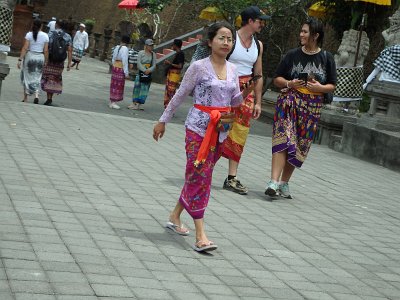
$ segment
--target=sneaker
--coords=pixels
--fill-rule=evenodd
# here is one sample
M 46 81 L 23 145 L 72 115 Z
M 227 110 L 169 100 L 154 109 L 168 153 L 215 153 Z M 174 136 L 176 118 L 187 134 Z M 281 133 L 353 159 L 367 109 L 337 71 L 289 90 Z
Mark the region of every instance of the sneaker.
M 236 179 L 236 176 L 235 178 L 228 180 L 228 178 L 225 179 L 223 186 L 223 188 L 237 193 L 241 195 L 246 195 L 248 192 L 248 188 L 242 185 L 239 180 Z
M 129 105 L 128 108 L 128 109 L 137 110 L 138 110 L 139 106 L 138 103 L 133 103 Z
M 109 107 L 113 109 L 120 109 L 120 108 L 116 103 L 112 102 L 113 103 L 110 103 Z
M 286 181 L 285 183 L 279 185 L 279 193 L 281 197 L 288 199 L 292 199 L 289 189 L 289 185 Z
M 276 196 L 279 188 L 279 184 L 271 180 L 272 181 L 269 181 L 266 187 L 265 194 L 269 196 Z
M 34 104 L 38 104 L 39 103 L 39 99 L 38 98 L 34 98 Z

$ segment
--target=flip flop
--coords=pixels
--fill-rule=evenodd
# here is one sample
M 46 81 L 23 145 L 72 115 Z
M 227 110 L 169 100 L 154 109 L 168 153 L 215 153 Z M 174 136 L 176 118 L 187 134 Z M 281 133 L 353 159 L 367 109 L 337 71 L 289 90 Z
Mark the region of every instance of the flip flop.
M 201 241 L 200 241 L 198 242 L 191 247 L 196 251 L 201 253 L 202 252 L 207 252 L 215 250 L 219 247 L 212 242 L 211 241 L 207 244 L 206 244 Z
M 169 222 L 166 223 L 165 227 L 171 230 L 177 234 L 180 235 L 185 236 L 189 235 L 189 231 L 190 232 L 187 228 L 186 231 L 179 231 L 178 228 L 182 229 L 184 228 L 183 225 L 180 226 L 169 221 Z

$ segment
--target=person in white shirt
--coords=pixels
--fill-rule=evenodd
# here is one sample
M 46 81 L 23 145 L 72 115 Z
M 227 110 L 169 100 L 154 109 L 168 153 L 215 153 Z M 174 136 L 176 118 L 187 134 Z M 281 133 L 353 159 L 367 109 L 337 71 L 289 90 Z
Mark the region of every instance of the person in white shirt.
M 52 20 L 48 23 L 47 27 L 49 28 L 49 32 L 53 31 L 55 30 L 56 18 L 54 17 L 52 17 Z
M 113 52 L 112 59 L 112 73 L 110 87 L 110 100 L 109 107 L 113 109 L 117 109 L 121 108 L 115 103 L 123 100 L 124 95 L 125 79 L 129 79 L 129 64 L 128 60 L 129 54 L 129 50 L 127 46 L 129 44 L 130 40 L 129 36 L 121 36 L 121 41 L 120 45 L 115 47 Z
M 79 26 L 79 30 L 76 33 L 73 40 L 73 48 L 72 59 L 73 63 L 71 67 L 74 67 L 76 64 L 76 69 L 79 70 L 79 68 L 78 67 L 81 61 L 84 52 L 89 46 L 89 41 L 87 32 L 85 30 L 85 26 L 82 22 Z
M 49 38 L 47 34 L 41 31 L 42 22 L 38 19 L 33 21 L 32 30 L 25 35 L 25 42 L 20 55 L 17 66 L 21 70 L 21 64 L 23 64 L 21 72 L 21 81 L 24 88 L 24 95 L 23 102 L 28 102 L 28 95 L 35 94 L 34 103 L 38 104 L 39 98 L 40 84 L 44 65 L 47 63 L 48 57 L 48 48 Z

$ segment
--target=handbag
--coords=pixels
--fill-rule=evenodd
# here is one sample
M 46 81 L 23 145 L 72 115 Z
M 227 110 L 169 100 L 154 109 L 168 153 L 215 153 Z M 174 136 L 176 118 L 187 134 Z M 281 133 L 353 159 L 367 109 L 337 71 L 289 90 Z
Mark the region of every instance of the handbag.
M 151 73 L 147 74 L 143 73 L 145 72 L 139 71 L 139 82 L 144 83 L 151 83 L 152 79 L 152 75 Z M 153 62 L 153 51 L 152 53 L 152 57 L 150 65 L 151 66 Z

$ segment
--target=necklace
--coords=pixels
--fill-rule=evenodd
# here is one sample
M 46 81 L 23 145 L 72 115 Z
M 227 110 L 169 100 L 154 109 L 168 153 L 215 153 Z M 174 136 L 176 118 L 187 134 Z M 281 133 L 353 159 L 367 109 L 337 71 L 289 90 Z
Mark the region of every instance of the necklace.
M 307 46 L 303 46 L 302 48 L 304 52 L 311 54 L 314 54 L 320 51 L 320 48 L 318 47 L 317 46 L 316 50 L 309 50 L 305 47 Z
M 223 73 L 224 75 L 224 70 L 226 70 L 226 65 L 225 63 L 223 67 L 222 65 L 222 69 L 217 72 L 218 66 L 213 60 L 212 56 L 210 56 L 210 60 L 213 67 L 214 71 L 217 76 L 218 80 L 225 80 L 226 78 L 226 74 L 224 77 Z
M 241 42 L 243 46 L 246 50 L 246 52 L 250 52 L 249 51 L 250 46 L 251 48 L 252 40 L 250 40 L 250 45 L 247 47 L 246 43 L 244 42 L 240 34 L 239 33 L 238 31 L 238 35 Z

